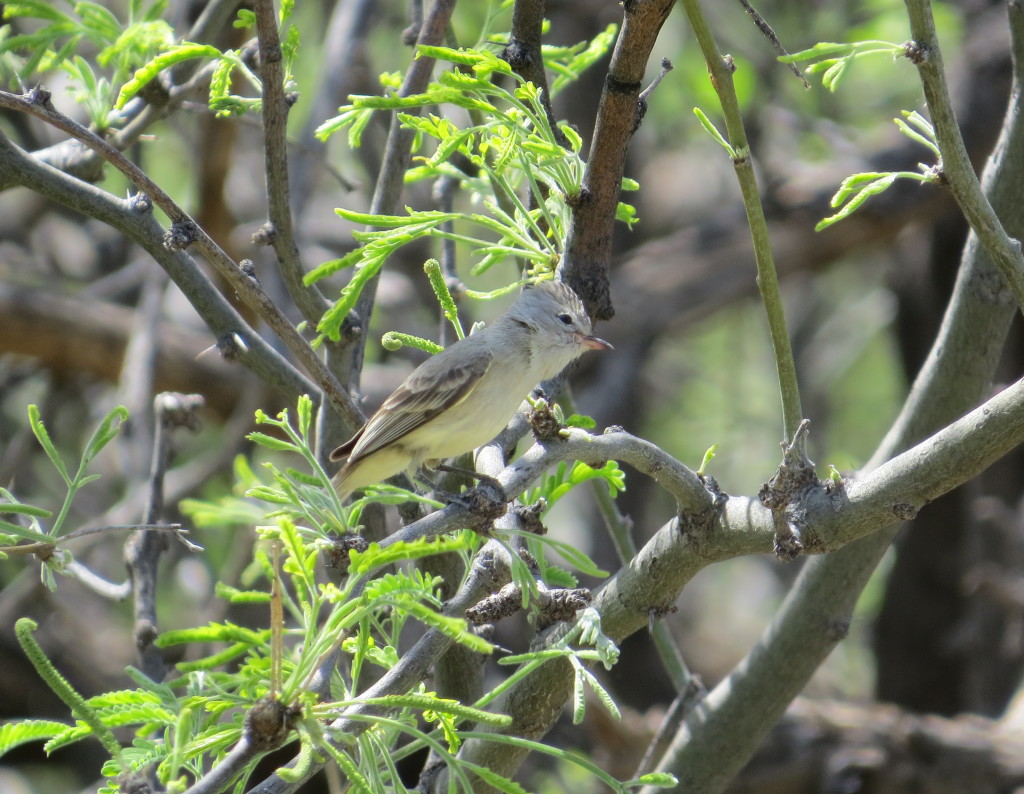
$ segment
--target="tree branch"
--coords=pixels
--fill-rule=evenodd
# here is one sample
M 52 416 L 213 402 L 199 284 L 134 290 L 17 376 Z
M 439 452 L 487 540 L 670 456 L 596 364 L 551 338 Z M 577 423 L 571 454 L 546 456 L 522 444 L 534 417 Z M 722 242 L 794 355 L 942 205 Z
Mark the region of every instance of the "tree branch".
M 788 600 L 768 636 L 770 644 L 761 646 L 691 714 L 658 771 L 670 771 L 685 780 L 682 790 L 708 792 L 720 790 L 732 777 L 828 652 L 845 636 L 851 610 L 873 566 L 860 566 L 839 581 L 816 577 L 797 608 Z M 1024 383 L 1023 379 L 930 438 L 862 478 L 849 481 L 840 489 L 813 488 L 789 513 L 803 528 L 807 552 L 819 554 L 843 547 L 856 553 L 889 545 L 892 531 L 885 531 L 933 499 L 973 477 L 1024 440 Z M 703 511 L 682 512 L 661 528 L 632 561 L 596 592 L 593 604 L 602 615 L 602 629 L 617 642 L 647 625 L 651 611 L 668 608 L 688 581 L 702 568 L 718 561 L 771 550 L 775 531 L 772 513 L 756 499 L 731 496 L 720 513 L 715 510 L 708 495 Z M 495 707 L 513 717 L 513 724 L 501 732 L 535 739 L 545 735 L 573 691 L 571 665 L 552 662 L 509 691 Z M 588 462 L 598 449 L 608 458 L 627 459 L 621 453 L 634 442 L 627 434 L 613 433 L 606 449 L 603 438 L 573 430 L 566 445 L 541 451 L 536 444 L 498 478 L 510 493 L 521 484 L 507 474 L 531 465 L 540 458 L 561 453 Z M 470 741 L 459 755 L 503 774 L 512 774 L 526 753 L 489 742 Z M 707 748 L 730 746 L 728 757 Z
M 267 189 L 269 222 L 272 228 L 271 242 L 278 259 L 280 272 L 289 294 L 307 321 L 315 325 L 330 305 L 314 285 L 306 286 L 303 282 L 304 273 L 296 240 L 290 204 L 289 174 L 287 144 L 287 123 L 289 110 L 292 100 L 284 94 L 281 44 L 278 35 L 277 17 L 272 0 L 257 0 L 254 5 L 259 43 L 259 66 L 263 92 L 262 112 L 264 139 L 265 172 Z
M 1024 307 L 1024 255 L 1020 241 L 1009 236 L 996 212 L 983 193 L 963 142 L 949 96 L 942 59 L 929 0 L 905 0 L 914 41 L 907 44 L 907 55 L 917 66 L 942 157 L 942 174 L 968 222 L 986 248 L 1015 297 L 1018 306 Z M 1013 2 L 1007 4 L 1010 15 L 1020 15 Z
M 707 792 L 721 791 L 846 631 L 856 600 L 899 529 L 897 524 L 822 558 L 811 559 L 805 566 L 780 611 L 755 648 L 693 716 L 667 753 L 659 769 L 676 773 L 687 787 Z M 888 469 L 887 460 L 974 405 L 989 388 L 1016 305 L 976 238 L 965 250 L 957 281 L 940 333 L 894 425 L 865 469 L 879 468 L 868 479 L 875 479 Z M 1020 83 L 1016 81 L 999 145 L 984 171 L 986 190 L 1002 212 L 1017 223 L 1024 222 L 1014 208 L 1020 207 L 1024 176 Z M 726 735 L 731 749 L 727 758 L 712 751 Z M 940 437 L 965 422 L 963 418 L 933 438 Z M 984 418 L 985 404 L 968 415 Z M 913 449 L 895 460 L 913 461 Z
M 319 392 L 314 385 L 296 370 L 257 334 L 246 323 L 213 285 L 191 257 L 180 251 L 172 251 L 161 244 L 162 230 L 149 211 L 139 211 L 139 204 L 133 200 L 120 200 L 101 190 L 37 161 L 0 134 L 0 170 L 10 174 L 21 184 L 63 205 L 108 224 L 136 242 L 152 256 L 178 286 L 217 339 L 229 353 L 271 385 L 293 398 L 307 392 L 315 401 Z
M 614 313 L 609 290 L 609 273 L 616 213 L 628 146 L 640 122 L 641 115 L 639 103 L 644 73 L 656 39 L 673 5 L 673 0 L 632 0 L 623 4 L 624 18 L 602 92 L 581 195 L 573 211 L 560 270 L 564 281 L 574 288 L 583 300 L 593 320 L 610 320 Z
M 62 130 L 99 153 L 125 175 L 171 220 L 172 226 L 166 245 L 179 248 L 192 244 L 251 308 L 259 314 L 315 379 L 334 408 L 355 428 L 365 420 L 359 408 L 261 287 L 256 279 L 246 274 L 167 194 L 140 169 L 119 151 L 97 135 L 54 109 L 46 93 L 36 90 L 23 98 L 0 90 L 0 106 L 28 113 Z M 88 215 L 93 215 L 86 207 L 79 210 Z
M 732 77 L 736 67 L 731 56 L 723 56 L 719 51 L 712 32 L 704 16 L 699 0 L 683 0 L 683 5 L 707 64 L 712 84 L 717 94 L 723 111 L 730 144 L 734 150 L 733 161 L 752 237 L 757 270 L 757 282 L 766 312 L 778 376 L 783 415 L 784 444 L 797 444 L 797 454 L 805 459 L 803 436 L 797 432 L 803 419 L 796 369 L 784 313 L 784 309 L 767 225 L 742 116 Z

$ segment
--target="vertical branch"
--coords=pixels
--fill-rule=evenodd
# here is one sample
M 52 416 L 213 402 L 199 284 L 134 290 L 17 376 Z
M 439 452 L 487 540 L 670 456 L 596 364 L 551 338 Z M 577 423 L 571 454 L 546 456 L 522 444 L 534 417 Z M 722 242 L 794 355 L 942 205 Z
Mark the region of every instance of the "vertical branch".
M 150 440 L 153 436 L 152 419 L 150 411 L 160 338 L 161 306 L 168 281 L 165 271 L 153 268 L 147 275 L 133 320 L 133 329 L 122 360 L 119 388 L 121 393 L 119 402 L 129 410 L 130 422 L 123 437 L 125 452 L 133 470 L 141 473 L 145 471 L 146 460 L 151 458 Z
M 608 280 L 617 207 L 628 145 L 640 122 L 642 114 L 640 98 L 644 73 L 656 39 L 674 3 L 670 0 L 631 0 L 624 3 L 624 21 L 618 37 L 601 97 L 581 193 L 574 207 L 563 262 L 560 267 L 562 278 L 581 296 L 593 320 L 608 320 L 614 315 Z
M 969 159 L 950 100 L 939 46 L 929 0 L 905 0 L 913 39 L 907 46 L 907 56 L 917 66 L 941 154 L 942 174 L 972 229 L 977 234 L 1012 291 L 1019 305 L 1024 307 L 1024 255 L 1020 241 L 1009 236 L 992 206 L 985 196 Z M 1007 3 L 1011 17 L 1020 15 L 1018 3 Z M 1019 51 L 1020 41 L 1015 41 L 1015 54 Z
M 167 533 L 141 528 L 133 532 L 125 544 L 124 557 L 131 584 L 134 603 L 134 638 L 142 671 L 154 681 L 162 681 L 166 672 L 162 654 L 153 644 L 158 634 L 156 603 L 157 571 L 160 556 L 167 547 Z M 171 453 L 171 434 L 174 428 L 184 426 L 198 430 L 197 410 L 204 404 L 201 396 L 164 393 L 154 399 L 156 419 L 150 480 L 150 493 L 142 524 L 150 525 L 158 523 L 164 509 L 164 478 Z
M 757 269 L 757 281 L 765 308 L 778 374 L 783 413 L 785 441 L 791 445 L 801 440 L 797 433 L 803 418 L 794 360 L 787 329 L 778 279 L 750 151 L 732 78 L 735 66 L 731 56 L 721 54 L 698 0 L 683 0 L 683 5 L 708 67 L 712 83 L 721 103 L 730 145 L 735 153 L 733 160 L 752 237 Z M 802 442 L 796 451 L 803 457 Z
M 541 41 L 544 18 L 545 0 L 516 0 L 513 7 L 510 40 L 501 55 L 518 75 L 541 89 L 541 102 L 551 127 L 561 145 L 565 146 L 567 142 L 556 123 L 551 104 L 548 84 L 541 49 Z
M 316 287 L 303 285 L 303 270 L 296 241 L 290 206 L 290 193 L 286 135 L 289 109 L 295 98 L 285 94 L 283 85 L 282 52 L 273 0 L 255 0 L 256 25 L 259 44 L 259 65 L 263 94 L 262 109 L 266 182 L 267 188 L 270 241 L 278 258 L 281 274 L 290 296 L 307 321 L 316 323 L 329 306 Z

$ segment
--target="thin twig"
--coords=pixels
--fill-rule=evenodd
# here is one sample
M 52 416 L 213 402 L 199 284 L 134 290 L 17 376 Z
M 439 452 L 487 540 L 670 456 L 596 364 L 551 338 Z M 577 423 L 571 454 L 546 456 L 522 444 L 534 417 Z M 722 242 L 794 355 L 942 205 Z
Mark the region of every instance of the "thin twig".
M 788 332 L 775 264 L 752 158 L 732 77 L 735 66 L 731 58 L 720 53 L 712 31 L 706 20 L 699 0 L 683 0 L 683 5 L 708 67 L 712 84 L 719 98 L 725 120 L 729 142 L 735 152 L 733 160 L 752 237 L 757 267 L 757 281 L 767 315 L 771 340 L 777 369 L 782 406 L 785 443 L 798 442 L 797 431 L 803 419 L 796 369 Z M 798 452 L 805 452 L 801 440 Z
M 166 533 L 137 530 L 125 542 L 124 555 L 134 598 L 134 637 L 142 671 L 154 681 L 161 681 L 165 674 L 165 663 L 161 652 L 153 644 L 158 632 L 156 601 L 157 576 L 159 559 L 168 546 Z M 154 524 L 164 510 L 164 476 L 172 455 L 171 440 L 172 431 L 180 426 L 198 430 L 197 412 L 204 405 L 201 396 L 163 393 L 154 398 L 154 438 L 150 476 L 150 493 L 143 520 L 147 524 Z
M 755 25 L 772 46 L 778 56 L 784 56 L 789 54 L 772 27 L 767 22 L 761 14 L 752 6 L 748 0 L 740 0 L 741 5 L 754 22 Z M 787 65 L 791 71 L 802 83 L 805 89 L 809 89 L 810 85 L 797 66 L 791 63 Z

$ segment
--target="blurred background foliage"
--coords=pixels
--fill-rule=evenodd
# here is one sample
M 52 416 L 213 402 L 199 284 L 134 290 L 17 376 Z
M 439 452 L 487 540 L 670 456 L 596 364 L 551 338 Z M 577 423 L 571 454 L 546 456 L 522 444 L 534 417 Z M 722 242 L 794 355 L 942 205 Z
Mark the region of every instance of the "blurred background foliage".
M 708 3 L 706 10 L 723 50 L 735 56 L 737 82 L 775 240 L 807 417 L 812 418 L 811 458 L 845 472 L 863 464 L 886 432 L 937 322 L 964 228 L 934 188 L 915 186 L 875 200 L 860 219 L 815 237 L 811 231 L 841 179 L 879 156 L 928 157 L 924 148 L 910 150 L 890 120 L 902 110 L 924 110 L 920 83 L 910 62 L 876 58 L 858 61 L 835 94 L 813 81 L 808 89 L 782 64 L 738 3 Z M 718 122 L 717 101 L 682 13 L 674 12 L 651 58 L 650 79 L 663 56 L 676 66 L 658 88 L 631 147 L 626 175 L 641 183 L 634 200 L 640 221 L 631 232 L 619 227 L 612 296 L 618 316 L 597 331 L 618 349 L 601 361 L 585 360 L 574 389 L 580 411 L 645 436 L 693 468 L 713 443 L 719 448 L 709 469 L 726 492 L 753 494 L 777 466 L 782 432 L 776 378 L 732 165 L 691 112 L 696 105 Z M 130 403 L 120 357 L 139 320 L 134 311 L 155 282 L 162 321 L 159 334 L 176 352 L 160 387 L 208 394 L 203 431 L 181 440 L 172 493 L 213 497 L 231 487 L 231 458 L 253 452 L 244 441 L 255 407 L 274 412 L 282 401 L 247 373 L 200 352 L 214 342 L 182 297 L 163 283 L 150 259 L 111 230 L 16 188 L 0 193 L 0 482 L 35 504 L 58 506 L 63 493 L 26 427 L 25 404 L 37 402 L 58 445 L 77 452 L 95 420 L 119 402 Z M 265 218 L 260 131 L 249 118 L 215 120 L 198 101 L 154 126 L 128 153 L 233 254 L 254 259 L 262 282 L 280 296 L 271 253 L 248 239 Z M 55 650 L 74 633 L 76 651 L 53 661 L 83 692 L 115 687 L 132 658 L 130 609 L 98 598 L 73 581 L 62 581 L 56 594 L 41 594 L 36 571 L 15 558 L 0 562 L 0 702 L 4 717 L 62 712 L 18 657 L 9 628 L 22 613 L 41 619 Z M 309 134 L 343 99 L 313 104 L 324 79 L 325 44 L 333 3 L 298 3 L 295 22 L 303 35 L 296 79 L 300 97 L 290 117 L 302 253 L 307 268 L 352 249 L 351 230 L 333 208 L 367 209 L 382 150 L 385 119 L 376 119 L 357 152 L 338 134 L 323 147 Z M 744 655 L 772 615 L 799 565 L 766 558 L 741 559 L 707 568 L 687 587 L 668 623 L 692 668 L 711 686 Z M 980 164 L 992 145 L 1002 111 L 988 117 L 969 101 L 984 96 L 1001 109 L 1009 79 L 1005 17 L 997 2 L 934 3 L 946 63 L 972 151 Z M 415 245 L 398 253 L 384 271 L 362 385 L 372 409 L 412 368 L 416 354 L 384 352 L 376 342 L 386 329 L 437 337 L 438 320 L 421 267 L 434 252 Z M 904 6 L 895 0 L 764 0 L 758 7 L 791 53 L 822 41 L 909 38 Z M 195 532 L 207 553 L 193 556 L 174 548 L 161 581 L 164 626 L 175 627 L 225 617 L 228 607 L 210 597 L 215 579 L 237 583 L 249 559 L 247 527 Z M 89 486 L 75 505 L 72 525 L 135 520 L 149 431 L 148 398 L 136 402 L 124 437 L 96 462 L 103 479 Z M 884 568 L 863 596 L 852 632 L 811 683 L 811 694 L 865 701 L 876 691 L 871 627 L 887 594 Z M 379 72 L 405 69 L 411 52 L 396 45 L 408 15 L 403 3 L 380 2 L 367 11 L 366 32 L 340 80 L 346 93 L 377 93 Z M 644 637 L 633 637 L 608 681 L 620 702 L 640 712 L 662 709 L 673 695 Z M 618 3 L 551 1 L 549 43 L 570 44 L 589 38 L 621 17 Z M 553 533 L 587 550 L 608 569 L 617 565 L 590 505 L 568 498 L 552 519 Z M 10 759 L 31 768 L 37 791 L 69 791 L 91 780 L 90 748 L 80 746 L 54 757 L 73 771 L 54 783 L 55 766 L 28 752 Z M 604 61 L 555 99 L 555 113 L 589 138 L 604 72 Z M 668 498 L 632 475 L 621 508 L 632 517 L 639 544 L 673 511 Z M 99 536 L 76 547 L 76 556 L 113 581 L 123 577 L 118 538 Z M 36 150 L 59 139 L 54 131 L 4 112 L 0 126 L 23 147 Z M 460 3 L 452 30 L 457 43 L 471 46 L 492 3 Z M 44 80 L 60 110 L 81 116 L 58 72 Z M 185 30 L 204 3 L 180 1 L 167 9 L 176 30 Z M 462 256 L 460 270 L 470 288 L 488 289 L 510 280 L 509 271 L 474 280 Z M 430 185 L 412 184 L 404 203 L 431 207 Z M 109 167 L 100 187 L 123 196 L 125 180 Z M 564 739 L 599 756 L 600 733 Z M 0 789 L 14 792 L 26 781 L 0 766 Z M 4 319 L 38 304 L 40 310 L 17 328 Z M 535 783 L 543 792 L 578 784 L 564 778 Z M 468 304 L 466 317 L 483 319 L 497 309 Z M 263 614 L 232 611 L 230 620 L 262 623 Z M 507 30 L 508 10 L 497 14 L 491 29 Z M 498 639 L 516 649 L 515 628 Z M 50 307 L 41 296 L 60 296 L 66 303 Z M 103 3 L 123 15 L 125 3 Z M 657 724 L 650 714 L 637 731 Z

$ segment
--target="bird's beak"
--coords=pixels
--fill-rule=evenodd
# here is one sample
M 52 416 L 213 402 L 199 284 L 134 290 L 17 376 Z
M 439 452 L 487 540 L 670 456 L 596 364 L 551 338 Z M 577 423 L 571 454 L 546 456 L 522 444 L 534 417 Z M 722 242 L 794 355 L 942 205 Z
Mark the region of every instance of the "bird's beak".
M 606 341 L 597 337 L 593 336 L 580 335 L 579 338 L 580 343 L 587 349 L 596 350 L 612 350 L 614 349 L 612 345 Z

